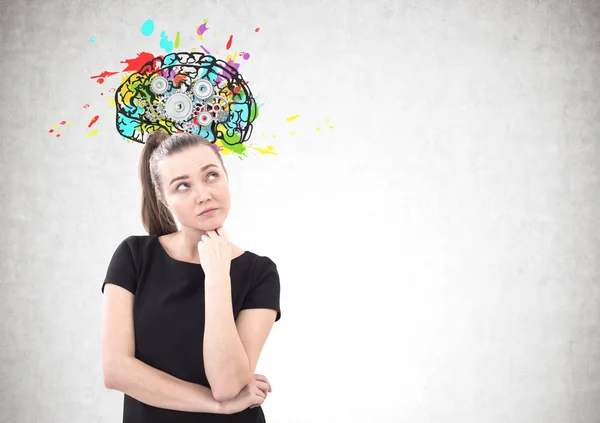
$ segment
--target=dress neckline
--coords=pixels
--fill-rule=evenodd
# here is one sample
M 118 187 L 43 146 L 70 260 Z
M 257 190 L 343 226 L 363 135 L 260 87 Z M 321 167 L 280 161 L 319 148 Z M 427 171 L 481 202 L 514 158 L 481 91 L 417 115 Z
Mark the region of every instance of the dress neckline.
M 201 266 L 201 263 L 195 263 L 179 260 L 174 258 L 170 256 L 160 241 L 158 235 L 154 235 L 156 241 L 159 247 L 159 248 L 165 256 L 171 260 L 176 262 L 181 263 L 197 266 Z M 247 249 L 246 251 L 241 252 L 243 253 L 238 256 L 233 258 L 231 261 L 232 262 L 248 253 Z

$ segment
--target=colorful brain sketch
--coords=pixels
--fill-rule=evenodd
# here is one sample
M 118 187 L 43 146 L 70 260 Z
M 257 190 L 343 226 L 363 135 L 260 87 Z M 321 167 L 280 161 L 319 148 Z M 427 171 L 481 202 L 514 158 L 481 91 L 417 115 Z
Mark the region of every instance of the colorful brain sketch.
M 214 143 L 219 140 L 229 145 L 241 144 L 249 139 L 252 131 L 252 122 L 257 118 L 258 108 L 246 82 L 233 66 L 212 56 L 201 53 L 176 52 L 162 57 L 157 57 L 143 65 L 139 72 L 133 73 L 115 90 L 115 101 L 117 114 L 116 121 L 117 130 L 123 136 L 136 142 L 143 143 L 143 135 L 159 129 L 170 134 L 186 132 L 200 135 Z

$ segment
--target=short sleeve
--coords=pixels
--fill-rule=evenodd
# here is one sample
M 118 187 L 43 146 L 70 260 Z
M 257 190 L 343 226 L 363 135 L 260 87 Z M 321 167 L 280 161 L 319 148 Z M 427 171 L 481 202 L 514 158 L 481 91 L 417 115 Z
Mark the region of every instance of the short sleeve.
M 133 237 L 129 237 L 120 243 L 113 254 L 109 264 L 104 282 L 101 289 L 102 293 L 104 293 L 104 287 L 108 282 L 122 287 L 135 294 L 137 286 L 137 276 L 135 258 L 132 248 Z
M 272 260 L 267 257 L 260 257 L 256 265 L 253 276 L 252 285 L 242 305 L 241 309 L 265 308 L 272 309 L 277 311 L 275 321 L 279 320 L 281 316 L 280 303 L 280 280 L 276 265 Z

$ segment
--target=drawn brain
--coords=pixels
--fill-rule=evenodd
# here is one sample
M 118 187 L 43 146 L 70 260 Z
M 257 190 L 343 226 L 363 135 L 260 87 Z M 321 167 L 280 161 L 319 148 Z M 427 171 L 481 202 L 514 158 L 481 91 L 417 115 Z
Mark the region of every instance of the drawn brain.
M 233 66 L 212 56 L 201 53 L 186 53 L 178 52 L 162 57 L 157 57 L 147 63 L 137 72 L 130 75 L 115 92 L 115 101 L 117 113 L 116 123 L 118 132 L 123 136 L 134 141 L 143 143 L 143 135 L 160 129 L 170 134 L 184 132 L 200 135 L 214 143 L 218 140 L 229 145 L 241 144 L 249 139 L 252 129 L 252 122 L 256 119 L 258 111 L 255 100 L 243 78 Z

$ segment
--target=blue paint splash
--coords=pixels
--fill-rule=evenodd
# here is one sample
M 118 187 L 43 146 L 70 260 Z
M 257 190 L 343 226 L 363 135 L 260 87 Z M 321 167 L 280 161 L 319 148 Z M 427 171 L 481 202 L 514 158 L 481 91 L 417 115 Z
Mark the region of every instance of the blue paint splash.
M 165 31 L 162 31 L 160 35 L 161 36 L 160 47 L 166 51 L 166 52 L 170 54 L 173 49 L 173 41 L 169 41 L 167 35 Z
M 144 36 L 150 36 L 154 31 L 154 24 L 153 20 L 149 19 L 146 21 L 145 21 L 141 28 L 141 31 Z

